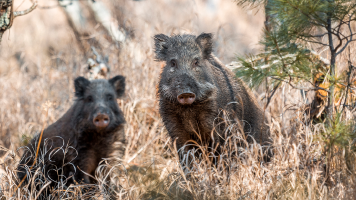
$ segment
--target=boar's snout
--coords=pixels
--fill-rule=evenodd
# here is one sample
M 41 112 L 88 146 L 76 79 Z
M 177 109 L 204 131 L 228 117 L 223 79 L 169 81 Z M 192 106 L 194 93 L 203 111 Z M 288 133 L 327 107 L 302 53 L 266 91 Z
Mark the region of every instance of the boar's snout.
M 184 92 L 186 93 L 182 93 L 177 96 L 178 102 L 183 105 L 188 105 L 192 104 L 195 100 L 196 96 L 194 93 L 190 92 Z
M 99 129 L 103 129 L 107 127 L 109 125 L 110 121 L 109 115 L 100 113 L 96 115 L 93 120 L 94 125 Z

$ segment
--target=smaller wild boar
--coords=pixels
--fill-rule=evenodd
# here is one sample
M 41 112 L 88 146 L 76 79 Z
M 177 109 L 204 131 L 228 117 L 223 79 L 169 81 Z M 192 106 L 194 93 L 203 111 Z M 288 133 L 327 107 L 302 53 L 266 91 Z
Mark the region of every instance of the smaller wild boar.
M 124 156 L 124 146 L 125 142 L 124 127 L 125 120 L 122 112 L 118 105 L 116 99 L 122 96 L 125 90 L 125 78 L 122 76 L 116 76 L 108 80 L 96 80 L 90 81 L 82 77 L 75 78 L 75 94 L 76 98 L 75 102 L 71 107 L 59 120 L 52 124 L 44 130 L 42 139 L 40 145 L 38 159 L 34 161 L 40 134 L 31 140 L 27 147 L 17 168 L 18 172 L 17 174 L 20 182 L 27 175 L 24 183 L 27 183 L 36 170 L 40 169 L 46 179 L 52 181 L 52 187 L 60 182 L 68 186 L 75 181 L 79 183 L 92 183 L 95 181 L 83 172 L 93 176 L 96 169 L 100 161 L 114 155 L 120 157 Z M 35 162 L 34 168 L 30 169 Z
M 163 67 L 160 77 L 158 89 L 159 103 L 159 110 L 165 126 L 171 138 L 176 141 L 177 147 L 183 153 L 192 148 L 185 146 L 190 141 L 194 141 L 203 145 L 208 145 L 214 149 L 217 149 L 212 144 L 224 144 L 225 126 L 222 122 L 223 114 L 220 110 L 225 110 L 228 114 L 229 119 L 235 119 L 242 122 L 245 135 L 253 136 L 255 140 L 262 145 L 267 146 L 270 142 L 268 126 L 265 123 L 265 119 L 264 114 L 253 95 L 247 86 L 219 61 L 212 53 L 212 34 L 203 33 L 198 36 L 186 34 L 182 35 L 175 35 L 171 37 L 162 34 L 154 35 L 155 49 L 155 57 L 157 61 L 164 61 L 166 65 Z M 251 137 L 247 137 L 249 142 L 252 141 Z M 215 130 L 214 135 L 210 134 Z M 182 160 L 182 153 L 180 157 Z

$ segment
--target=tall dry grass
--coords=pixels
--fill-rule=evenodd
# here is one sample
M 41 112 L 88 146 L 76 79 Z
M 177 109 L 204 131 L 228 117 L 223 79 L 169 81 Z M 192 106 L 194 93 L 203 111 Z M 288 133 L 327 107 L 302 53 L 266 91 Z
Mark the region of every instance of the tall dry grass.
M 190 168 L 181 168 L 174 142 L 170 140 L 159 116 L 156 91 L 161 65 L 153 60 L 153 35 L 159 33 L 169 34 L 211 32 L 215 34 L 215 54 L 225 63 L 231 62 L 237 54 L 247 53 L 259 50 L 257 44 L 263 22 L 263 12 L 244 11 L 229 1 L 208 1 L 216 3 L 217 10 L 205 1 L 167 1 L 163 0 L 147 1 L 104 1 L 110 6 L 118 23 L 133 31 L 133 36 L 122 44 L 118 44 L 111 40 L 99 24 L 92 21 L 84 30 L 85 34 L 81 39 L 85 47 L 95 46 L 100 53 L 108 57 L 111 68 L 110 77 L 119 74 L 127 77 L 127 89 L 125 98 L 118 101 L 127 122 L 125 128 L 127 143 L 125 156 L 112 163 L 110 159 L 103 161 L 97 170 L 96 177 L 98 183 L 94 185 L 77 185 L 66 188 L 59 184 L 53 191 L 52 198 L 73 199 L 89 198 L 96 199 L 105 199 L 114 196 L 118 199 L 323 199 L 355 199 L 355 186 L 354 153 L 348 144 L 330 147 L 333 156 L 327 157 L 325 141 L 318 136 L 334 129 L 321 124 L 314 125 L 307 122 L 302 107 L 309 102 L 300 96 L 298 92 L 286 86 L 276 93 L 275 97 L 266 111 L 272 113 L 273 119 L 270 124 L 274 150 L 274 157 L 270 163 L 261 162 L 262 153 L 261 148 L 257 143 L 247 144 L 246 139 L 237 128 L 236 124 L 226 121 L 228 131 L 234 133 L 227 141 L 216 165 L 211 164 L 213 155 L 203 147 L 203 153 L 192 161 Z M 50 9 L 38 9 L 29 15 L 16 20 L 12 29 L 4 35 L 0 53 L 0 199 L 34 199 L 40 196 L 40 192 L 25 186 L 18 190 L 15 169 L 23 150 L 19 148 L 26 143 L 45 126 L 54 122 L 69 108 L 73 101 L 73 81 L 75 77 L 86 74 L 86 60 L 70 27 L 61 8 L 57 7 Z M 351 124 L 346 123 L 340 130 L 352 132 Z M 353 118 L 351 111 L 347 111 L 343 119 L 347 121 Z M 31 3 L 26 1 L 20 6 L 21 2 L 15 1 L 20 10 Z M 50 5 L 53 1 L 39 1 L 39 5 Z M 48 182 L 44 182 L 42 188 L 48 187 Z M 38 170 L 37 177 L 41 176 L 41 169 Z M 93 56 L 88 47 L 87 54 Z M 81 193 L 86 189 L 90 193 Z M 83 13 L 90 16 L 90 12 Z M 236 143 L 246 144 L 241 146 Z

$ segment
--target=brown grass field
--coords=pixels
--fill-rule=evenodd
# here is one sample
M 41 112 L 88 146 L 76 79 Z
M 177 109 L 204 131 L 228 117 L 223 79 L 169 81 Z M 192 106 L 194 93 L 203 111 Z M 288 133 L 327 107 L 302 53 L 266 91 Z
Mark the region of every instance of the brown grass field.
M 236 60 L 236 55 L 258 52 L 261 48 L 257 43 L 261 37 L 264 18 L 262 10 L 244 10 L 229 0 L 214 1 L 194 0 L 155 0 L 149 1 L 103 0 L 113 14 L 113 22 L 117 23 L 131 35 L 122 44 L 113 41 L 101 24 L 95 21 L 87 8 L 87 1 L 82 1 L 84 16 L 87 20 L 87 25 L 78 29 L 81 36 L 77 39 L 62 8 L 58 6 L 48 9 L 38 8 L 28 15 L 15 19 L 13 27 L 4 34 L 0 49 L 0 199 L 37 199 L 38 191 L 28 189 L 28 185 L 17 189 L 15 169 L 21 157 L 22 147 L 43 128 L 54 122 L 64 114 L 74 100 L 73 80 L 78 76 L 86 76 L 87 61 L 85 56 L 92 57 L 91 46 L 95 47 L 103 56 L 108 56 L 111 69 L 110 77 L 120 74 L 126 77 L 127 85 L 126 96 L 118 102 L 126 118 L 125 132 L 127 141 L 125 156 L 121 158 L 110 158 L 118 161 L 116 165 L 103 163 L 97 170 L 98 185 L 77 185 L 64 189 L 60 185 L 52 191 L 64 199 L 109 199 L 104 180 L 109 176 L 117 199 L 309 199 L 356 199 L 355 155 L 351 148 L 354 143 L 331 142 L 331 138 L 322 138 L 325 133 L 336 131 L 350 133 L 354 130 L 347 125 L 353 117 L 352 111 L 346 110 L 342 116 L 346 125 L 334 125 L 340 128 L 330 129 L 321 123 L 314 125 L 307 123 L 303 114 L 303 106 L 309 102 L 312 97 L 302 98 L 299 91 L 293 90 L 286 85 L 279 90 L 266 110 L 273 118 L 270 124 L 275 154 L 270 163 L 260 163 L 261 147 L 257 144 L 250 144 L 246 149 L 235 145 L 237 140 L 244 142 L 243 137 L 234 124 L 228 123 L 228 128 L 237 133 L 228 139 L 223 156 L 217 166 L 212 166 L 208 153 L 203 154 L 194 161 L 191 169 L 182 169 L 173 143 L 168 136 L 158 112 L 158 101 L 156 95 L 156 88 L 162 63 L 155 62 L 153 52 L 153 35 L 159 33 L 167 34 L 213 32 L 215 40 L 214 54 L 226 64 Z M 15 7 L 19 10 L 27 8 L 32 4 L 29 0 L 15 0 Z M 57 5 L 55 1 L 40 0 L 38 5 L 45 6 Z M 256 95 L 264 108 L 265 100 L 261 100 L 264 95 L 263 88 Z M 92 188 L 90 195 L 81 193 L 81 188 Z M 215 2 L 217 7 L 213 8 L 206 2 Z M 227 165 L 230 169 L 229 176 L 224 169 Z M 240 154 L 228 154 L 233 151 Z

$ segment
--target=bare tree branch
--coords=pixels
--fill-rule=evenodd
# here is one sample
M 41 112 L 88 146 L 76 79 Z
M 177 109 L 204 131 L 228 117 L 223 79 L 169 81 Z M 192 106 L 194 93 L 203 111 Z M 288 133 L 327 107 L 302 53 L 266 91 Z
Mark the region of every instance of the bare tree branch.
M 307 40 L 303 38 L 298 38 L 306 42 L 308 42 L 322 45 L 323 46 L 328 46 L 329 48 L 330 45 L 320 42 L 311 40 Z
M 346 38 L 347 42 L 346 43 L 342 49 L 340 51 L 336 52 L 336 56 L 343 52 L 350 42 L 355 41 L 354 39 L 353 41 L 353 35 L 355 35 L 352 30 L 351 25 L 351 21 L 350 23 L 349 21 L 348 26 L 350 33 L 350 38 L 349 40 L 347 36 Z M 350 15 L 349 20 L 351 20 L 352 15 Z
M 331 92 L 330 91 L 324 88 L 316 86 L 312 87 L 301 87 L 293 85 L 290 81 L 287 81 L 279 78 L 273 77 L 271 76 L 272 79 L 278 80 L 284 82 L 288 84 L 295 89 L 299 89 L 303 90 L 308 91 L 323 90 L 327 92 Z
M 14 18 L 16 17 L 25 15 L 33 11 L 37 6 L 38 5 L 37 2 L 34 2 L 32 6 L 30 8 L 23 11 L 17 11 L 13 12 Z

